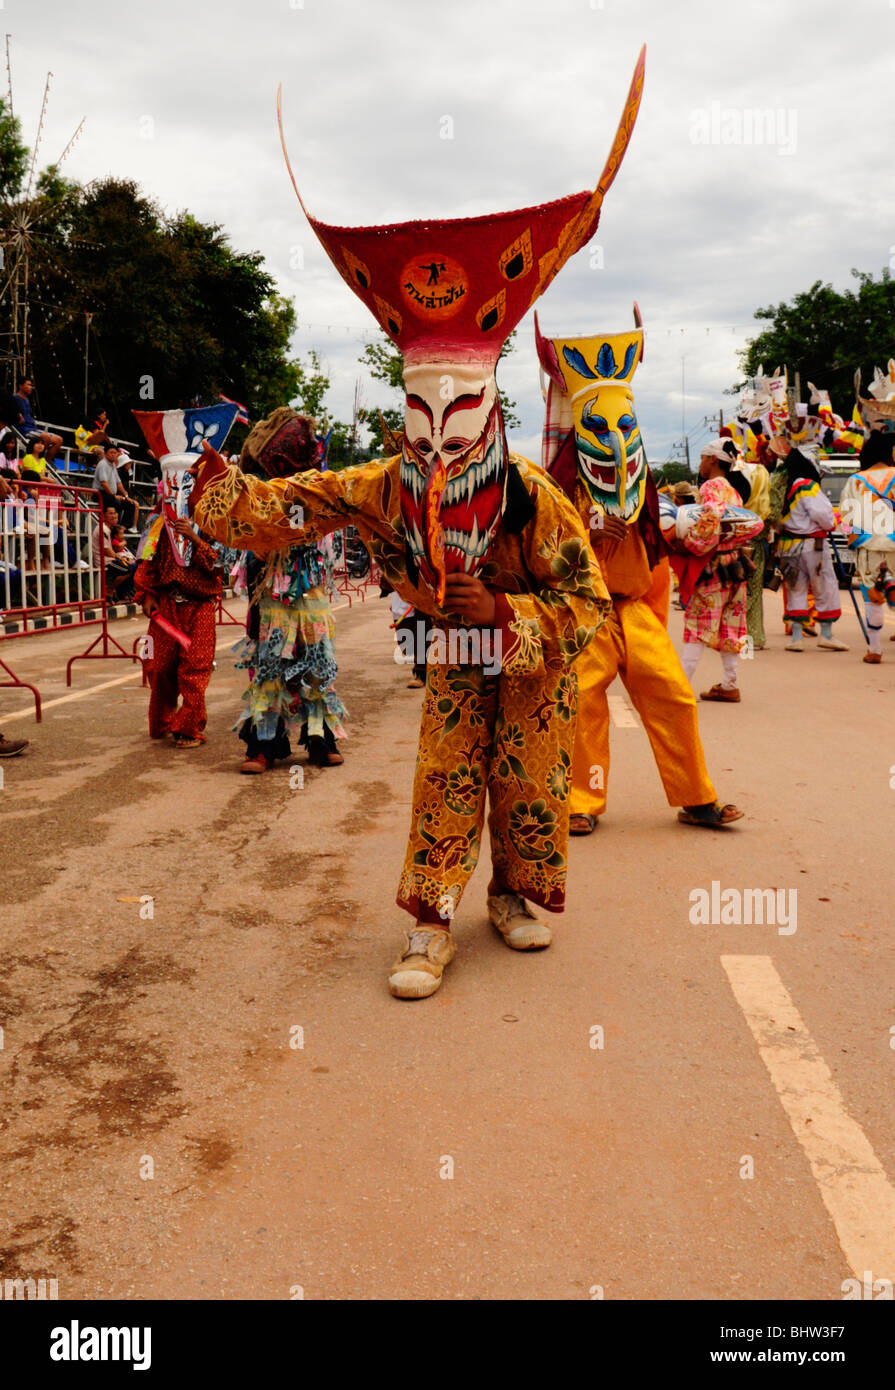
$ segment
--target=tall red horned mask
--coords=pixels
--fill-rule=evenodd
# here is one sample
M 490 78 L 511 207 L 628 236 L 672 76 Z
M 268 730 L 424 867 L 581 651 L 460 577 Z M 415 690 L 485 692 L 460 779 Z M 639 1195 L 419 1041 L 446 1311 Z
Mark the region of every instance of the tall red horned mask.
M 401 509 L 409 548 L 421 575 L 442 605 L 447 573 L 460 571 L 475 575 L 486 562 L 503 510 L 509 456 L 494 371 L 504 343 L 529 308 L 539 299 L 566 261 L 589 241 L 597 227 L 603 200 L 621 165 L 640 106 L 645 67 L 645 49 L 640 53 L 608 160 L 595 189 L 519 211 L 451 220 L 422 220 L 376 227 L 338 227 L 320 222 L 308 213 L 297 187 L 286 151 L 278 92 L 278 114 L 283 151 L 295 191 L 313 229 L 336 268 L 403 354 L 406 403 L 401 469 Z

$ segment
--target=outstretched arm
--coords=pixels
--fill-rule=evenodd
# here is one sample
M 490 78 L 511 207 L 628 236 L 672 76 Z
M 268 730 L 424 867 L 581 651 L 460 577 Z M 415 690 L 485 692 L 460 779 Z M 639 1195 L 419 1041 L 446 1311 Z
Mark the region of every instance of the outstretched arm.
M 197 466 L 195 485 L 190 497 L 190 509 L 202 530 L 228 546 L 263 554 L 315 541 L 335 530 L 362 521 L 367 528 L 386 537 L 392 531 L 383 510 L 384 469 L 381 460 L 340 471 L 308 471 L 283 479 L 266 480 L 244 474 L 236 465 L 228 464 L 214 451 L 204 444 L 205 456 Z

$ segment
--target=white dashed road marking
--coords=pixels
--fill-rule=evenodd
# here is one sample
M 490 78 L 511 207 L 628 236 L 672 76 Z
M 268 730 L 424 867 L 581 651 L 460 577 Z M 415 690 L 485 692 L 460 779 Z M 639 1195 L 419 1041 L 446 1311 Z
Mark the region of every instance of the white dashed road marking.
M 736 999 L 745 1016 L 795 1135 L 805 1152 L 822 1198 L 832 1218 L 845 1259 L 860 1280 L 870 1271 L 874 1279 L 895 1280 L 895 1191 L 863 1130 L 848 1114 L 842 1097 L 825 1062 L 783 984 L 769 956 L 721 956 L 721 961 Z
M 123 677 L 116 678 L 42 703 L 42 711 L 69 702 L 80 700 L 105 689 L 122 684 L 133 679 L 142 677 L 140 666 Z M 14 720 L 34 716 L 33 702 L 25 709 L 2 715 L 2 723 L 6 724 Z

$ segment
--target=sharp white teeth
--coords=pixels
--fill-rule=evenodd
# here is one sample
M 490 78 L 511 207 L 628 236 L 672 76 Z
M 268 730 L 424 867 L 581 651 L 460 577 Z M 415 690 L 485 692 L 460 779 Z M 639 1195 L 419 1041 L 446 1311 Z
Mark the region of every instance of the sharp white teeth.
M 469 552 L 473 555 L 479 555 L 479 534 L 477 521 L 474 517 L 473 527 L 469 537 Z
M 474 557 L 470 554 L 467 554 L 464 558 L 464 572 L 471 573 L 474 561 Z
M 423 480 L 418 470 L 412 464 L 402 463 L 401 472 L 401 479 L 402 485 L 411 491 L 416 501 L 419 501 L 422 494 L 423 484 Z

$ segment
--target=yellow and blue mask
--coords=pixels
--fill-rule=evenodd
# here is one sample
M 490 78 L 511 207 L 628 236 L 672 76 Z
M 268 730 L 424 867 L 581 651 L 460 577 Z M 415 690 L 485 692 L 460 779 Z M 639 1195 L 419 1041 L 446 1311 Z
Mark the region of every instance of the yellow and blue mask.
M 636 330 L 613 335 L 551 339 L 542 337 L 535 315 L 535 331 L 539 361 L 548 381 L 542 460 L 547 471 L 569 434 L 573 431 L 579 478 L 595 507 L 606 513 L 633 523 L 643 507 L 648 471 L 630 383 L 643 354 L 644 336 L 635 305 Z

